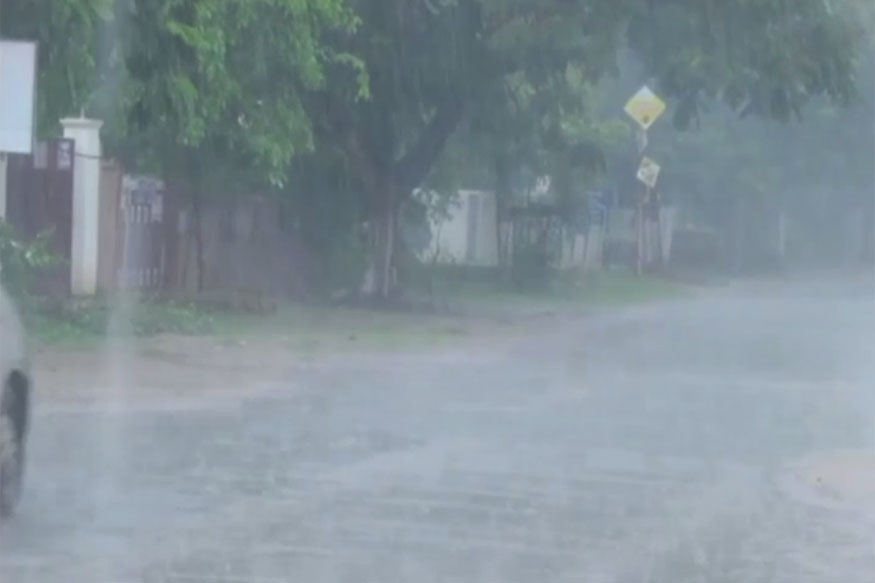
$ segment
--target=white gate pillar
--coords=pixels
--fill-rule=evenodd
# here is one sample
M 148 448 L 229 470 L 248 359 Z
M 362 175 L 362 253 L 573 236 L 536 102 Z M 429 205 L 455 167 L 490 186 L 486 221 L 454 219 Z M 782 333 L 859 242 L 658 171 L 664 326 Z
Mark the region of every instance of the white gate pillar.
M 98 269 L 98 247 L 100 207 L 99 203 L 101 164 L 101 152 L 100 129 L 103 121 L 80 117 L 61 119 L 65 138 L 74 139 L 75 160 L 73 172 L 71 260 L 71 290 L 74 296 L 92 296 L 97 292 Z

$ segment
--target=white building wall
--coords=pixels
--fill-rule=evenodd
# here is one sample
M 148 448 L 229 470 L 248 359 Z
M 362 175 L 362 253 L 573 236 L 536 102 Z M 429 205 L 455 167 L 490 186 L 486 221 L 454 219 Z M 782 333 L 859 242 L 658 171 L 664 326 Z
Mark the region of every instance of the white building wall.
M 458 194 L 458 203 L 451 209 L 449 218 L 439 224 L 432 225 L 433 238 L 426 256 L 433 257 L 438 253 L 439 263 L 449 263 L 461 265 L 490 266 L 498 266 L 496 210 L 496 200 L 493 193 L 486 191 L 461 190 Z

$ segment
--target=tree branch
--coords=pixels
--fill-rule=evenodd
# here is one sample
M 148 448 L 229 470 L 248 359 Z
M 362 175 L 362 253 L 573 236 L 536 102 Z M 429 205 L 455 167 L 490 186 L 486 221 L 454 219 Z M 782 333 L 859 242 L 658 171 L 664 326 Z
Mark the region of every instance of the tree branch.
M 377 175 L 376 164 L 372 157 L 368 153 L 363 146 L 358 133 L 354 130 L 350 130 L 343 137 L 339 143 L 349 162 L 354 173 L 361 181 L 370 203 L 374 204 L 370 197 L 379 196 L 379 190 L 381 187 L 381 181 Z
M 373 197 L 379 196 L 380 180 L 377 169 L 377 162 L 362 143 L 360 132 L 356 129 L 355 125 L 347 120 L 341 121 L 336 119 L 338 110 L 332 108 L 330 96 L 321 96 L 316 100 L 312 100 L 308 103 L 310 110 L 314 131 L 321 139 L 339 149 L 345 157 L 353 176 L 359 179 L 369 205 L 374 203 Z
M 577 7 L 573 0 L 554 0 L 550 3 L 540 0 L 531 6 L 494 14 L 486 18 L 484 24 L 484 37 L 489 38 L 496 34 L 509 25 L 522 19 L 531 19 L 531 23 L 538 24 L 550 19 L 568 17 Z
M 441 103 L 430 123 L 425 129 L 416 144 L 399 160 L 394 164 L 394 172 L 401 194 L 405 195 L 421 184 L 428 174 L 444 147 L 448 139 L 453 133 L 462 119 L 465 104 L 462 98 L 455 96 Z

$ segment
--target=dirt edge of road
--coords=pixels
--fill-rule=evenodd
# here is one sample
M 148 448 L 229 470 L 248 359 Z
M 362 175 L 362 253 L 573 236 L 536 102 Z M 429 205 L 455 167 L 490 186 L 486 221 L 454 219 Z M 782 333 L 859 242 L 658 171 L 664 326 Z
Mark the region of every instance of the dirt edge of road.
M 228 393 L 254 391 L 266 384 L 293 383 L 295 369 L 304 366 L 323 366 L 375 360 L 399 362 L 410 358 L 435 358 L 462 359 L 494 350 L 530 336 L 552 330 L 560 319 L 564 323 L 585 318 L 583 311 L 570 311 L 559 314 L 549 309 L 501 319 L 471 318 L 443 323 L 446 329 L 442 336 L 399 337 L 385 343 L 378 336 L 375 340 L 344 330 L 326 330 L 316 338 L 271 332 L 257 334 L 192 336 L 167 334 L 145 338 L 108 339 L 94 346 L 78 347 L 45 345 L 35 347 L 33 354 L 35 396 L 39 403 L 94 403 L 103 399 L 186 398 L 201 395 L 206 391 Z

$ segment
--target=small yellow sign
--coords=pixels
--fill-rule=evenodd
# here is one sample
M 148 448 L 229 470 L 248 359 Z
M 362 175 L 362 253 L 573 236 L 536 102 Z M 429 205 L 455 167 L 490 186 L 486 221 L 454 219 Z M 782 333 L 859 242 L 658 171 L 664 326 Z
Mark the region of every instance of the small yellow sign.
M 664 112 L 666 108 L 666 104 L 654 93 L 647 86 L 643 86 L 626 104 L 624 110 L 643 130 L 647 130 Z

